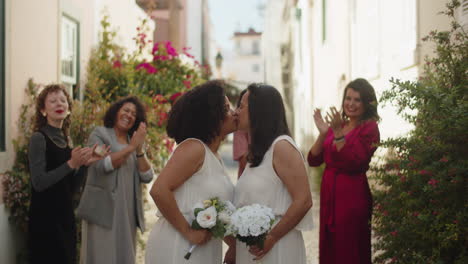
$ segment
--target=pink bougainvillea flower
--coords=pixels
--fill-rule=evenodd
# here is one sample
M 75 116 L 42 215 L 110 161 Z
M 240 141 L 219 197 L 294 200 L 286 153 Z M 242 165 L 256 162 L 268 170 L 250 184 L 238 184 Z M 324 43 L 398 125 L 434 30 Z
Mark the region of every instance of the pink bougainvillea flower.
M 165 112 L 160 112 L 159 115 L 158 123 L 157 123 L 159 127 L 162 127 L 163 125 L 166 121 L 168 117 L 168 114 Z
M 174 57 L 178 56 L 178 54 L 176 50 L 172 45 L 170 41 L 167 41 L 166 44 L 166 50 L 168 54 L 169 55 L 170 55 Z
M 436 179 L 430 179 L 428 182 L 428 184 L 434 186 L 432 187 L 436 187 L 438 182 Z
M 159 51 L 159 42 L 155 42 L 157 43 L 154 43 L 152 50 L 152 54 L 154 55 L 155 54 Z
M 141 68 L 145 69 L 148 74 L 152 74 L 157 73 L 157 69 L 152 65 L 149 63 L 145 62 L 140 64 L 136 67 L 136 70 L 143 69 Z
M 420 170 L 419 174 L 420 173 L 422 175 L 431 175 L 433 174 L 429 171 L 425 170 Z
M 191 88 L 191 81 L 189 80 L 184 80 L 183 83 L 186 88 L 189 89 Z
M 167 103 L 168 102 L 165 97 L 160 94 L 158 94 L 153 97 L 153 102 L 163 103 Z
M 113 68 L 121 68 L 122 66 L 121 62 L 119 60 L 115 60 L 113 63 Z
M 183 94 L 180 92 L 178 92 L 174 94 L 170 97 L 170 101 L 174 102 Z
M 448 158 L 447 157 L 443 157 L 438 161 L 443 162 L 448 162 Z

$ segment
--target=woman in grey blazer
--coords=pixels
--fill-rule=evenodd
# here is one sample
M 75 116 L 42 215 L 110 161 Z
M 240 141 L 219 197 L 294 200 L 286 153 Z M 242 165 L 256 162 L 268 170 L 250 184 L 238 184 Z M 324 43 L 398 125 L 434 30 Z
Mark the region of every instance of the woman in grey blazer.
M 141 197 L 140 183 L 149 183 L 152 179 L 154 174 L 150 164 L 146 158 L 143 146 L 146 135 L 146 115 L 143 105 L 136 97 L 127 97 L 111 105 L 104 116 L 104 127 L 96 127 L 89 137 L 89 144 L 96 144 L 110 146 L 110 155 L 89 167 L 87 180 L 77 212 L 77 215 L 83 219 L 83 223 L 81 251 L 81 263 L 110 263 L 114 264 L 121 263 L 130 264 L 135 262 L 136 248 L 136 228 L 145 229 Z

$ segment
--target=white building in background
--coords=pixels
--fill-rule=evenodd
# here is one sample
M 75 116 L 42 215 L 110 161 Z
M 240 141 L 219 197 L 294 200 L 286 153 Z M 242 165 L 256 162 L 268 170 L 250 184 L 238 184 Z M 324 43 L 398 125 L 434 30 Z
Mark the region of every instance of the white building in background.
M 15 157 L 15 153 L 12 142 L 17 136 L 17 123 L 20 113 L 20 107 L 25 101 L 25 89 L 29 79 L 33 78 L 36 83 L 46 84 L 51 83 L 62 83 L 68 86 L 75 97 L 79 97 L 80 87 L 84 87 L 86 80 L 86 68 L 92 47 L 97 43 L 101 20 L 103 14 L 109 15 L 112 27 L 118 30 L 116 38 L 118 43 L 128 48 L 132 48 L 134 44 L 133 38 L 136 34 L 136 28 L 140 20 L 147 16 L 135 1 L 123 0 L 68 0 L 46 1 L 0 0 L 0 182 L 5 171 L 11 169 Z M 0 263 L 15 263 L 18 243 L 20 236 L 16 235 L 14 227 L 8 221 L 8 214 L 2 200 L 3 194 L 0 183 Z
M 247 84 L 255 82 L 264 82 L 264 63 L 262 53 L 262 33 L 250 28 L 247 32 L 235 32 L 232 40 L 234 44 L 234 53 L 232 57 L 222 65 L 226 72 L 224 78 L 233 81 L 234 84 L 240 87 L 245 87 Z
M 354 79 L 360 77 L 368 79 L 376 90 L 378 96 L 385 90 L 391 87 L 389 79 L 393 77 L 408 80 L 417 80 L 426 55 L 431 54 L 433 46 L 420 40 L 433 29 L 445 30 L 449 28 L 448 17 L 436 14 L 445 8 L 446 0 L 324 0 L 320 1 L 304 0 L 272 0 L 267 2 L 265 41 L 265 63 L 268 67 L 266 82 L 277 83 L 279 75 L 277 65 L 281 65 L 282 89 L 288 104 L 291 108 L 293 134 L 297 143 L 305 153 L 313 142 L 316 131 L 312 115 L 314 108 L 326 109 L 331 106 L 340 106 L 345 85 Z M 396 136 L 409 130 L 410 126 L 397 117 L 395 110 L 388 106 L 378 110 L 382 118 L 380 125 L 382 138 Z M 268 25 L 284 25 L 276 28 L 268 28 Z M 268 73 L 273 66 L 272 75 Z M 278 51 L 281 57 L 278 61 Z

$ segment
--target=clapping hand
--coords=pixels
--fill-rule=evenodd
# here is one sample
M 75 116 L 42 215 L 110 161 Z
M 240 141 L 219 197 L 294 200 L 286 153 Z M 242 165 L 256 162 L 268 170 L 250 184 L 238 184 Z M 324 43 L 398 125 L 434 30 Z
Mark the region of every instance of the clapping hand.
M 135 149 L 142 148 L 144 142 L 146 137 L 147 132 L 146 125 L 144 122 L 141 122 L 138 127 L 136 131 L 134 132 L 130 141 L 130 145 L 132 145 Z
M 329 128 L 329 126 L 324 120 L 321 114 L 321 113 L 320 109 L 316 108 L 314 111 L 314 119 L 316 126 L 318 129 L 320 134 L 325 135 L 327 132 Z
M 335 135 L 341 135 L 342 133 L 342 127 L 344 122 L 340 114 L 335 107 L 331 107 L 329 112 L 327 112 L 327 114 L 325 118 L 326 123 L 331 127 Z
M 87 160 L 84 165 L 88 166 L 97 161 L 101 160 L 110 154 L 110 146 L 102 145 L 103 146 L 98 146 L 98 144 L 95 144 L 91 149 L 91 154 Z M 97 151 L 97 150 L 98 147 L 103 148 L 105 149 L 102 151 Z

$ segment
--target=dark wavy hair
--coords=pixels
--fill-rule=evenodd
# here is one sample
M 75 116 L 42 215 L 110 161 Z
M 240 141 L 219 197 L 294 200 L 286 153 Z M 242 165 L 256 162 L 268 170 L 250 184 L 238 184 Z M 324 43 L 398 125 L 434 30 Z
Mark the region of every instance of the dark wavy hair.
M 277 89 L 272 86 L 264 84 L 252 84 L 247 87 L 249 93 L 248 104 L 250 127 L 250 137 L 251 141 L 249 147 L 249 152 L 247 158 L 252 167 L 257 167 L 262 161 L 266 152 L 277 137 L 283 135 L 290 135 L 290 133 L 286 119 L 286 114 L 282 98 Z
M 112 104 L 106 112 L 103 119 L 105 127 L 109 128 L 113 128 L 115 124 L 117 116 L 118 111 L 122 108 L 125 103 L 131 103 L 135 105 L 136 109 L 136 116 L 134 125 L 129 129 L 128 134 L 131 137 L 138 127 L 141 122 L 146 122 L 147 120 L 146 115 L 146 111 L 144 106 L 138 98 L 134 96 L 130 96 L 121 99 L 118 101 Z
M 380 117 L 377 110 L 377 100 L 374 88 L 372 86 L 367 80 L 362 78 L 358 78 L 348 83 L 344 91 L 342 101 L 342 116 L 344 120 L 348 118 L 345 113 L 344 108 L 344 104 L 347 90 L 350 88 L 358 92 L 360 95 L 364 108 L 364 112 L 362 116 L 361 121 L 372 120 L 379 121 Z
M 188 138 L 196 138 L 207 144 L 211 143 L 214 138 L 220 134 L 222 124 L 226 117 L 227 111 L 225 107 L 225 82 L 218 80 L 208 81 L 190 90 L 180 97 L 173 106 L 169 113 L 168 121 L 166 129 L 168 136 L 174 139 L 178 144 Z
M 33 131 L 38 131 L 47 124 L 47 117 L 42 116 L 42 112 L 45 108 L 45 101 L 48 95 L 52 93 L 60 92 L 61 90 L 67 99 L 68 105 L 68 109 L 71 113 L 73 105 L 73 102 L 66 89 L 62 84 L 49 84 L 40 92 L 36 99 L 36 104 L 35 108 L 36 108 L 33 127 Z M 71 140 L 68 138 L 69 130 L 71 123 L 70 115 L 68 115 L 63 122 L 62 130 L 68 142 Z

